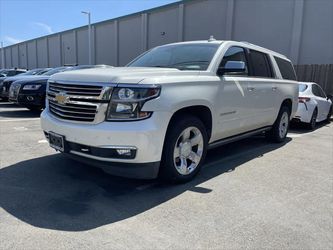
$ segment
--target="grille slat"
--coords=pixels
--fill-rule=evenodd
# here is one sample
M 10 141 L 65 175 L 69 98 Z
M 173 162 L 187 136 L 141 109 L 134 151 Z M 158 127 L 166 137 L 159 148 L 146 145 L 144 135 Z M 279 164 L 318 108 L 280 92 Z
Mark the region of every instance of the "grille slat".
M 90 112 L 85 112 L 74 110 L 76 111 L 72 110 L 68 110 L 58 107 L 55 105 L 50 103 L 50 107 L 52 107 L 54 109 L 58 110 L 59 112 L 68 113 L 72 113 L 85 115 L 89 115 L 94 117 L 96 113 L 96 111 Z
M 57 106 L 61 108 L 69 109 L 73 109 L 75 110 L 77 109 L 82 110 L 80 109 L 90 112 L 96 112 L 96 105 L 92 106 L 79 105 L 75 104 L 69 104 L 63 105 L 50 100 L 49 99 L 49 103 L 53 105 Z
M 103 90 L 103 86 L 99 86 L 82 84 L 75 84 L 59 83 L 49 82 L 48 91 L 49 89 L 48 96 L 49 110 L 51 114 L 61 119 L 68 120 L 84 122 L 94 122 L 95 120 L 99 105 L 103 102 L 102 97 Z M 57 95 L 63 95 L 67 96 L 66 101 L 59 103 L 57 100 Z
M 62 113 L 64 112 L 59 112 L 50 107 L 51 112 L 57 116 L 63 119 L 73 120 L 84 121 L 90 121 L 90 122 L 94 120 L 94 116 L 93 118 L 87 117 L 83 117 L 75 115 L 66 115 Z
M 90 96 L 99 96 L 103 88 L 104 87 L 98 86 L 86 85 L 82 85 L 64 84 L 54 83 L 50 82 L 49 85 L 49 90 L 55 92 L 55 93 L 64 92 L 69 95 L 73 95 Z

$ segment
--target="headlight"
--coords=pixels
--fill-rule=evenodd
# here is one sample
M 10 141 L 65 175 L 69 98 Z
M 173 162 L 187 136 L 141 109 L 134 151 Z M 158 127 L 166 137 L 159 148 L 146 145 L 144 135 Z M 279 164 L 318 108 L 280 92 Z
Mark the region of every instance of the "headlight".
M 25 85 L 23 88 L 23 90 L 37 90 L 43 85 L 36 84 L 32 84 L 34 85 Z
M 121 85 L 115 88 L 114 88 L 109 106 L 106 118 L 106 120 L 112 121 L 113 120 L 135 120 L 144 119 L 150 116 L 152 112 L 142 111 L 141 110 L 145 102 L 158 97 L 161 89 L 160 86 L 154 85 L 145 86 L 141 85 L 137 86 L 137 85 L 133 86 L 127 85 L 121 86 Z

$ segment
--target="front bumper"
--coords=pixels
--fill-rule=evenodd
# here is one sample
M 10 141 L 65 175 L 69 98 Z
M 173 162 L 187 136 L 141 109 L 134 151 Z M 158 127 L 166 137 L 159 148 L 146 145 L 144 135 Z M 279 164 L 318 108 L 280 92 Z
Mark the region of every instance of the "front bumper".
M 42 95 L 38 93 L 31 93 L 29 94 L 19 94 L 17 97 L 17 99 L 13 99 L 9 98 L 10 101 L 13 101 L 23 106 L 34 106 L 44 108 L 45 106 L 45 95 Z
M 88 153 L 75 149 L 70 149 L 69 153 L 72 157 L 102 168 L 107 172 L 117 175 L 129 177 L 146 178 L 155 178 L 158 173 L 159 162 L 161 161 L 163 146 L 168 123 L 171 117 L 171 113 L 167 112 L 154 112 L 151 118 L 145 120 L 129 122 L 104 122 L 97 124 L 79 123 L 61 120 L 55 117 L 46 110 L 41 113 L 41 121 L 42 129 L 46 132 L 52 132 L 64 136 L 66 141 L 91 147 L 104 149 L 114 147 L 131 147 L 136 148 L 136 153 L 134 159 L 123 159 L 119 157 L 109 158 L 111 157 L 97 157 Z

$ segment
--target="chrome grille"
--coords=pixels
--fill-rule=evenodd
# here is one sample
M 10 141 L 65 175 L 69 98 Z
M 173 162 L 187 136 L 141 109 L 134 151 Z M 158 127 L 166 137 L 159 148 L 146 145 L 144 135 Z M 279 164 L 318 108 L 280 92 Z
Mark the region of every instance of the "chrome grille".
M 70 95 L 89 96 L 98 96 L 100 95 L 103 88 L 102 86 L 96 86 L 69 84 L 62 84 L 51 82 L 49 84 L 49 90 L 55 93 L 66 92 L 66 94 Z
M 105 120 L 105 115 L 111 95 L 112 87 L 110 84 L 104 84 L 102 83 L 94 85 L 93 83 L 53 82 L 49 82 L 48 85 L 47 95 L 49 112 L 54 116 L 60 119 L 81 122 L 98 123 Z
M 97 105 L 89 107 L 81 107 L 85 105 L 79 105 L 77 108 L 76 105 L 69 106 L 68 104 L 64 105 L 61 105 L 54 101 L 50 100 L 49 101 L 49 109 L 51 113 L 60 118 L 64 119 L 82 121 L 92 122 L 94 121 L 97 110 Z

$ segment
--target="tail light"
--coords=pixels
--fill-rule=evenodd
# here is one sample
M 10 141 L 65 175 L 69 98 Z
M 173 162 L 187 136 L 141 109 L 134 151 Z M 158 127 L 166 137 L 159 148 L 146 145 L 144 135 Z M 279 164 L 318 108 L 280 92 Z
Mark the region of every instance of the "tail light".
M 312 99 L 308 97 L 299 97 L 298 99 L 299 103 L 305 103 L 310 101 Z

